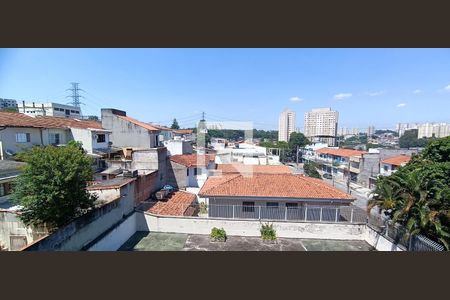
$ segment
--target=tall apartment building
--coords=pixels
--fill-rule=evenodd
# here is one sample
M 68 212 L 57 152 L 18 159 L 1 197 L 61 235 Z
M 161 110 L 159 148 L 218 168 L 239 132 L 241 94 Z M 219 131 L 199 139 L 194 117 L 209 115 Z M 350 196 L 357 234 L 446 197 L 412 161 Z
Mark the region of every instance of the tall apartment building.
M 288 142 L 290 137 L 291 133 L 295 132 L 296 126 L 296 115 L 294 111 L 288 110 L 286 110 L 281 113 L 280 114 L 279 119 L 278 136 L 278 140 Z
M 46 103 L 28 102 L 23 101 L 18 107 L 19 112 L 31 116 L 49 116 L 62 117 L 77 118 L 77 119 L 81 118 L 81 111 L 80 107 L 50 102 Z
M 402 136 L 406 130 L 414 129 L 418 129 L 418 126 L 421 124 L 413 123 L 399 123 L 396 125 L 396 129 L 400 137 L 401 136 Z
M 422 138 L 425 137 L 427 138 L 432 137 L 441 138 L 446 137 L 450 135 L 450 124 L 446 123 L 423 123 L 425 124 L 420 124 L 418 127 L 418 138 Z
M 367 130 L 367 135 L 368 137 L 372 136 L 375 132 L 375 127 L 373 126 L 369 126 Z
M 0 98 L 0 111 L 1 109 L 10 108 L 17 108 L 17 101 L 12 99 L 8 99 Z
M 338 111 L 332 111 L 331 108 L 318 108 L 314 109 L 310 112 L 305 113 L 305 136 L 309 138 L 312 142 L 324 142 L 329 144 L 327 145 L 333 146 L 336 144 L 336 140 L 338 123 Z

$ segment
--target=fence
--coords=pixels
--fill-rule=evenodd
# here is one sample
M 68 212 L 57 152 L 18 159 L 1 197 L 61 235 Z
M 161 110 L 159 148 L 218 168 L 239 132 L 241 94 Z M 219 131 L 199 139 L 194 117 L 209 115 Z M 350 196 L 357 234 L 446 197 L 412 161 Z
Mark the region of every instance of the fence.
M 344 222 L 349 223 L 367 223 L 367 213 L 363 210 L 357 207 L 351 206 L 340 206 L 336 207 L 332 206 L 324 207 L 311 206 L 291 207 L 271 207 L 255 205 L 256 206 L 234 205 L 208 205 L 206 208 L 200 205 L 195 204 L 189 205 L 177 204 L 171 204 L 171 208 L 183 215 L 189 215 L 197 217 L 225 218 L 234 219 L 243 219 L 273 221 L 282 221 L 280 220 L 299 222 L 317 222 L 340 223 Z M 142 204 L 138 210 L 152 212 L 152 208 L 157 202 L 147 202 Z M 196 212 L 194 215 L 188 212 Z M 196 214 L 200 211 L 200 215 Z M 154 210 L 155 213 L 159 210 Z
M 368 225 L 375 230 L 384 236 L 388 238 L 393 242 L 402 246 L 409 251 L 443 251 L 445 250 L 444 246 L 440 245 L 439 243 L 435 242 L 424 236 L 419 234 L 411 236 L 408 232 L 405 227 L 399 224 L 398 223 L 394 224 L 390 221 L 377 216 L 370 215 L 368 218 Z

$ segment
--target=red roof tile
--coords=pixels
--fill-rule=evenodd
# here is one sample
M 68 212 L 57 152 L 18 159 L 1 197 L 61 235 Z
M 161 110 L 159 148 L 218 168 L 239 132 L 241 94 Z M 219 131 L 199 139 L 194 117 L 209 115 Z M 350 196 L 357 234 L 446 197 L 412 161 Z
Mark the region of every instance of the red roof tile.
M 410 156 L 402 154 L 404 155 L 402 155 L 397 156 L 388 158 L 382 161 L 382 163 L 389 164 L 397 166 L 401 166 L 409 162 L 411 158 Z
M 319 179 L 312 178 L 301 175 L 287 174 L 255 174 L 248 176 L 239 174 L 235 175 L 212 176 L 208 178 L 198 194 L 207 197 L 215 196 L 248 197 L 265 197 L 288 198 L 325 199 L 347 200 L 352 201 L 355 199 L 351 196 L 342 192 Z
M 134 124 L 150 131 L 157 131 L 161 130 L 157 128 L 156 127 L 146 123 L 140 121 L 130 117 L 127 116 L 115 115 L 119 118 Z
M 193 132 L 193 130 L 189 129 L 176 129 L 178 130 L 173 130 L 174 133 L 179 134 L 192 134 Z
M 216 169 L 224 174 L 233 173 L 254 173 L 275 174 L 291 174 L 289 167 L 285 165 L 248 165 L 236 163 L 231 164 L 218 164 Z
M 159 201 L 147 211 L 154 214 L 163 215 L 181 216 L 185 215 L 186 211 L 192 203 L 197 199 L 195 194 L 183 191 L 176 191 L 170 195 L 168 199 L 164 201 Z
M 213 154 L 200 155 L 194 154 L 186 154 L 182 155 L 176 155 L 170 156 L 170 160 L 179 164 L 183 165 L 187 167 L 193 167 L 206 166 L 210 163 L 208 162 L 213 162 L 215 159 L 215 155 Z
M 20 113 L 0 112 L 0 126 L 13 127 L 23 127 L 46 128 L 83 128 L 102 129 L 101 123 L 96 121 L 88 120 L 81 120 L 70 118 L 61 117 L 43 116 L 39 116 L 33 117 Z
M 344 157 L 357 156 L 359 156 L 368 152 L 364 151 L 349 149 L 337 148 L 339 149 L 331 148 L 322 148 L 315 151 L 322 154 L 327 154 Z

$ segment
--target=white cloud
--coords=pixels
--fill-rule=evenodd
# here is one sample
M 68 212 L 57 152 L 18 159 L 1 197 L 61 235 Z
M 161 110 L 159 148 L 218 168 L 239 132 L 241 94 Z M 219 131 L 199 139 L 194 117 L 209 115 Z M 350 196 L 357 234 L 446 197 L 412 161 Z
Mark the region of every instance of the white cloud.
M 398 106 L 396 107 L 402 108 L 400 107 L 405 107 L 406 105 L 406 103 L 401 103 L 396 105 Z
M 368 95 L 372 97 L 377 96 L 379 96 L 385 93 L 385 91 L 378 91 L 376 92 L 371 92 L 367 93 Z
M 338 100 L 342 100 L 350 97 L 353 95 L 350 93 L 341 93 L 334 95 L 334 99 Z
M 422 92 L 420 89 L 417 89 L 413 91 L 414 94 L 418 94 Z
M 290 100 L 292 102 L 298 102 L 303 101 L 303 99 L 296 96 L 295 97 L 291 97 Z
M 444 88 L 444 90 L 449 91 L 450 91 L 450 84 L 448 85 Z

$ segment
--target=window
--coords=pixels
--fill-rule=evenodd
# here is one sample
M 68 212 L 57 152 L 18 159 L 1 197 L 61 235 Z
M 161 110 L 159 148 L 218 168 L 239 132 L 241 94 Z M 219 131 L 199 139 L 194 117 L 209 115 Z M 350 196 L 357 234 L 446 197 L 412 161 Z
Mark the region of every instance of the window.
M 102 175 L 102 180 L 107 180 L 107 176 L 106 175 Z
M 255 210 L 255 202 L 243 202 L 243 204 L 242 211 L 245 212 L 254 212 Z
M 105 134 L 98 134 L 97 137 L 97 143 L 104 143 L 106 141 Z
M 385 172 L 389 171 L 389 167 L 386 165 L 384 165 L 383 169 L 384 167 L 384 171 L 387 171 Z
M 202 174 L 201 168 L 194 168 L 194 175 L 201 175 L 201 172 Z
M 65 115 L 70 115 L 70 110 L 66 109 L 65 111 Z
M 29 143 L 31 139 L 30 138 L 30 133 L 16 133 L 16 142 L 19 143 Z
M 11 184 L 7 182 L 8 183 L 0 183 L 0 197 L 11 194 L 12 190 L 12 188 Z
M 271 208 L 278 208 L 278 202 L 267 202 L 266 205 L 266 207 Z
M 189 168 L 187 168 L 187 176 L 189 176 Z
M 49 133 L 49 143 L 53 145 L 57 145 L 60 144 L 60 134 L 58 133 Z
M 294 209 L 298 208 L 298 203 L 286 203 L 286 207 L 289 209 Z

